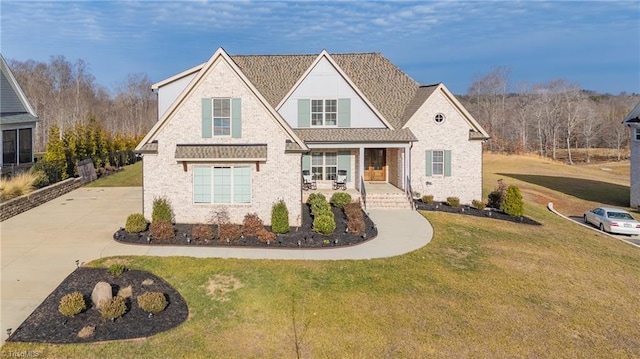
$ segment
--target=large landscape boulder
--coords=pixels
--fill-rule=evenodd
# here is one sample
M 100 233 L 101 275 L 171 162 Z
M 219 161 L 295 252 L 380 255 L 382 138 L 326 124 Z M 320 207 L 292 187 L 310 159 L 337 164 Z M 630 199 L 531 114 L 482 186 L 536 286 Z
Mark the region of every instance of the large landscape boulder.
M 113 296 L 112 289 L 111 285 L 109 283 L 101 281 L 95 285 L 91 296 L 92 302 L 95 308 L 100 309 L 105 302 L 111 300 Z

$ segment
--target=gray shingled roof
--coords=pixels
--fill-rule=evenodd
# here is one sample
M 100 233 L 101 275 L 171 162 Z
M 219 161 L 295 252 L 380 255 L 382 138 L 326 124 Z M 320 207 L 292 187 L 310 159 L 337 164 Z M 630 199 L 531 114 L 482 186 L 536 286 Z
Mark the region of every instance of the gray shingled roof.
M 415 93 L 412 99 L 408 104 L 405 109 L 404 113 L 402 117 L 402 125 L 406 124 L 407 122 L 415 113 L 420 107 L 435 90 L 439 84 L 433 84 L 435 85 L 424 86 L 420 86 Z
M 9 124 L 13 124 L 33 122 L 39 122 L 40 120 L 39 118 L 32 115 L 28 113 L 24 113 L 20 114 L 0 114 L 0 124 L 5 125 Z
M 285 150 L 285 152 L 302 152 L 304 151 L 301 146 L 294 142 L 290 141 L 287 140 Z
M 211 145 L 207 144 L 193 145 L 178 144 L 176 147 L 175 156 L 176 159 L 194 159 L 208 160 L 223 159 L 227 160 L 230 159 L 265 160 L 267 156 L 267 144 L 260 144 L 224 145 Z
M 417 137 L 408 129 L 401 129 L 397 130 L 370 128 L 315 128 L 313 129 L 294 129 L 295 134 L 302 139 L 305 143 L 322 142 L 400 142 L 417 141 Z
M 372 104 L 394 128 L 399 129 L 404 125 L 403 116 L 406 106 L 410 103 L 419 87 L 417 83 L 382 55 L 378 53 L 355 53 L 351 54 L 330 54 L 337 64 Z M 271 105 L 275 108 L 302 75 L 311 65 L 318 55 L 243 55 L 231 57 L 242 71 L 263 95 Z
M 148 143 L 144 144 L 140 150 L 135 152 L 143 154 L 146 153 L 153 154 L 157 154 L 158 152 L 158 143 L 156 142 L 151 142 L 153 143 Z

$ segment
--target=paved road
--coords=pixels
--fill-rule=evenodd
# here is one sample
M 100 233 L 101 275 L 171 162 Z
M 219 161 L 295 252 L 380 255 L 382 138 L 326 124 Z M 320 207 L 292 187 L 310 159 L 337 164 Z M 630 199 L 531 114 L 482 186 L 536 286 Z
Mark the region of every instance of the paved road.
M 377 238 L 356 246 L 310 250 L 231 248 L 157 247 L 126 245 L 113 241 L 112 236 L 115 230 L 124 224 L 129 214 L 141 211 L 142 195 L 141 188 L 81 188 L 19 215 L 0 223 L 1 243 L 0 331 L 3 344 L 8 327 L 14 329 L 76 268 L 76 259 L 82 263 L 104 257 L 119 255 L 185 256 L 204 257 L 262 259 L 315 260 L 369 259 L 395 256 L 410 252 L 427 244 L 433 236 L 432 226 L 417 212 L 406 210 L 370 210 L 370 216 L 377 225 L 379 233 Z

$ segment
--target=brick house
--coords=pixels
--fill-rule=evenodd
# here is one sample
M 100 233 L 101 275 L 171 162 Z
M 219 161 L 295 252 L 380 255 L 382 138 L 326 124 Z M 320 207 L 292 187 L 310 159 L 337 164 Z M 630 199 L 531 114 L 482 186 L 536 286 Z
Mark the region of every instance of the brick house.
M 316 55 L 262 55 L 230 56 L 220 47 L 208 61 L 153 85 L 152 89 L 158 93 L 158 121 L 135 149 L 144 156 L 143 168 L 144 215 L 150 217 L 153 199 L 162 196 L 170 200 L 178 223 L 207 222 L 216 211 L 227 210 L 233 222 L 241 222 L 246 213 L 256 213 L 269 225 L 272 204 L 281 199 L 287 204 L 291 226 L 299 225 L 304 194 L 301 174 L 305 169 L 311 173 L 320 191 L 330 190 L 339 170 L 347 173 L 347 190 L 370 206 L 385 206 L 384 201 L 374 202 L 376 189 L 385 187 L 385 196 L 397 196 L 411 209 L 411 190 L 433 195 L 437 201 L 456 195 L 464 204 L 482 198 L 482 143 L 490 137 L 442 83 L 422 87 L 379 53 L 328 54 L 325 50 Z
M 640 103 L 638 103 L 630 113 L 626 117 L 622 123 L 626 125 L 630 128 L 631 137 L 630 142 L 631 154 L 630 167 L 631 165 L 630 186 L 630 207 L 636 208 L 640 208 Z

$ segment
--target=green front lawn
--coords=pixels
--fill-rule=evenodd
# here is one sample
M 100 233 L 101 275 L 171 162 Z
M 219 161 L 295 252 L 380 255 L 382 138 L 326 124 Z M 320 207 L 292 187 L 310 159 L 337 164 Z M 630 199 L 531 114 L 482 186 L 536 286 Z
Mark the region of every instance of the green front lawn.
M 142 186 L 142 161 L 139 161 L 132 165 L 124 166 L 122 171 L 116 173 L 99 179 L 88 184 L 87 187 L 138 187 Z
M 413 358 L 436 357 L 452 358 L 589 357 L 623 358 L 640 356 L 640 339 L 637 334 L 640 321 L 637 305 L 640 301 L 640 249 L 562 220 L 545 209 L 536 195 L 578 201 L 567 194 L 546 190 L 523 181 L 515 183 L 525 188 L 526 215 L 540 222 L 544 226 L 531 226 L 437 212 L 422 213 L 433 225 L 435 234 L 431 243 L 417 251 L 394 258 L 360 261 L 301 261 L 128 257 L 130 268 L 147 270 L 167 280 L 185 297 L 190 309 L 190 318 L 177 329 L 143 340 L 77 345 L 6 344 L 1 352 L 39 351 L 41 357 L 106 358 L 293 358 L 298 357 L 335 358 Z M 92 262 L 92 266 L 103 266 L 103 259 Z M 207 288 L 216 289 L 210 295 Z M 488 191 L 494 183 L 487 183 Z

